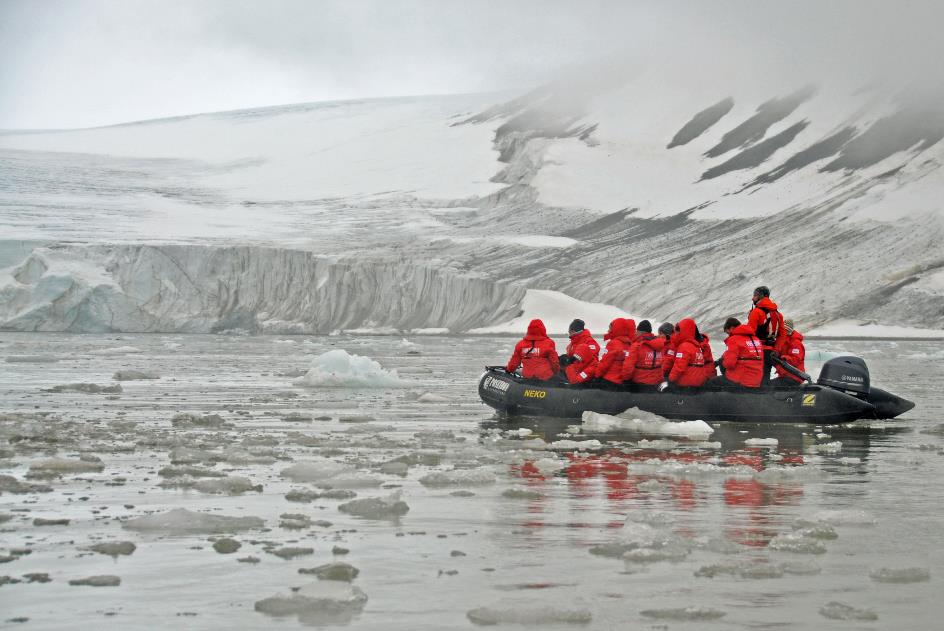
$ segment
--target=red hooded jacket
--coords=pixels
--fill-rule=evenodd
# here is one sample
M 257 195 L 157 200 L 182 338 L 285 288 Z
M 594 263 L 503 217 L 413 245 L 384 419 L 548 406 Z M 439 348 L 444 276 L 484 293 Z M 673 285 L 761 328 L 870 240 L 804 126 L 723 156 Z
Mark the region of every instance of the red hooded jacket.
M 722 364 L 725 368 L 724 377 L 745 387 L 756 388 L 761 386 L 763 371 L 763 346 L 749 324 L 745 324 L 732 329 L 725 341 L 727 348 L 722 358 Z
M 771 301 L 768 297 L 764 297 L 755 304 L 754 308 L 750 311 L 747 324 L 768 350 L 777 347 L 785 333 L 783 325 L 783 318 L 779 311 L 777 305 Z
M 803 335 L 795 330 L 792 333 L 783 337 L 777 349 L 782 360 L 801 371 L 805 372 L 805 348 L 803 344 Z M 802 383 L 801 379 L 789 373 L 779 365 L 775 365 L 778 376 L 782 377 L 786 377 L 797 382 Z
M 569 383 L 582 383 L 592 378 L 597 363 L 600 346 L 593 338 L 589 330 L 585 329 L 570 337 L 570 342 L 567 347 L 566 354 L 572 356 L 575 361 L 564 368 Z
M 703 385 L 707 379 L 707 374 L 705 370 L 705 359 L 701 346 L 695 339 L 696 323 L 691 319 L 684 319 L 679 322 L 678 342 L 676 346 L 675 358 L 667 380 L 678 386 L 689 387 L 697 387 Z
M 635 335 L 635 321 L 631 319 L 617 318 L 610 323 L 610 330 L 603 339 L 609 340 L 604 353 L 595 369 L 594 374 L 595 378 L 602 378 L 616 384 L 622 383 L 621 375 L 623 364 L 628 356 L 630 346 Z
M 515 346 L 514 352 L 506 367 L 507 372 L 513 372 L 520 365 L 524 366 L 522 372 L 523 377 L 544 380 L 549 379 L 558 373 L 560 368 L 555 344 L 547 335 L 544 323 L 539 319 L 534 319 L 529 323 L 526 336 Z
M 637 335 L 630 347 L 628 357 L 623 363 L 621 376 L 623 381 L 630 381 L 637 384 L 658 385 L 663 379 L 663 351 L 666 343 L 663 337 L 644 332 Z

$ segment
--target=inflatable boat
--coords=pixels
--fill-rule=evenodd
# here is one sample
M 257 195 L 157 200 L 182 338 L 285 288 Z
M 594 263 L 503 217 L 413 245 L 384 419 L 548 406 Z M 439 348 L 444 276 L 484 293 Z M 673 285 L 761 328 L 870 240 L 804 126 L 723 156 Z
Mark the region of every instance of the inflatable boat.
M 836 424 L 862 419 L 887 419 L 896 417 L 913 408 L 913 402 L 871 386 L 867 365 L 858 357 L 837 357 L 825 363 L 816 382 L 799 383 L 788 387 L 738 388 L 705 387 L 689 389 L 671 389 L 661 392 L 654 388 L 629 384 L 621 386 L 606 384 L 575 385 L 559 382 L 529 380 L 507 372 L 503 367 L 487 366 L 477 386 L 482 401 L 502 413 L 513 416 L 541 416 L 579 419 L 585 411 L 616 415 L 633 407 L 671 419 L 717 421 L 808 423 Z

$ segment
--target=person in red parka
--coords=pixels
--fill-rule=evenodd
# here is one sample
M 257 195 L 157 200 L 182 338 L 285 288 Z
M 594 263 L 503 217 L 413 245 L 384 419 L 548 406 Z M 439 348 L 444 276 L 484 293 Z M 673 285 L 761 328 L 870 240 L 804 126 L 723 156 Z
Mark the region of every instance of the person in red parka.
M 777 349 L 781 360 L 792 366 L 800 371 L 805 372 L 805 348 L 803 342 L 803 335 L 795 331 L 793 319 L 785 319 L 783 323 L 785 334 Z M 792 374 L 779 365 L 775 366 L 778 375 L 777 379 L 771 380 L 771 384 L 777 386 L 792 386 L 798 383 L 802 383 L 803 379 Z
M 555 344 L 547 335 L 544 323 L 539 319 L 534 319 L 529 323 L 526 335 L 515 347 L 514 352 L 506 367 L 506 371 L 510 373 L 515 371 L 521 364 L 523 377 L 530 379 L 547 380 L 557 375 L 560 368 Z
M 570 337 L 570 342 L 567 347 L 566 353 L 561 359 L 561 365 L 565 366 L 564 371 L 569 383 L 575 384 L 584 383 L 593 377 L 594 370 L 598 362 L 598 357 L 600 346 L 585 327 L 584 320 L 576 319 L 570 324 L 568 332 Z
M 621 376 L 623 364 L 628 356 L 630 346 L 635 335 L 635 323 L 633 319 L 616 318 L 610 324 L 609 331 L 603 338 L 608 341 L 605 351 L 594 371 L 594 378 L 602 379 L 614 384 L 622 384 Z
M 770 289 L 765 286 L 759 286 L 754 290 L 752 298 L 752 308 L 748 316 L 748 324 L 764 346 L 763 386 L 769 384 L 770 370 L 773 365 L 772 357 L 785 334 L 782 316 L 778 310 L 778 306 L 770 298 Z
M 708 335 L 700 332 L 696 326 L 695 340 L 699 345 L 704 357 L 705 365 L 706 381 L 713 378 L 717 375 L 717 372 L 710 343 L 710 339 Z
M 651 324 L 648 320 L 642 320 L 637 327 L 637 334 L 630 347 L 628 357 L 623 363 L 621 376 L 623 381 L 637 384 L 654 386 L 659 384 L 663 379 L 663 352 L 666 342 L 665 337 L 652 335 Z
M 735 318 L 729 318 L 724 325 L 724 330 L 728 337 L 724 340 L 727 348 L 722 356 L 721 361 L 723 375 L 710 380 L 711 385 L 725 387 L 738 387 L 757 388 L 761 386 L 763 366 L 763 347 L 750 325 L 745 325 Z
M 705 359 L 700 343 L 696 341 L 695 336 L 697 328 L 693 319 L 682 319 L 678 325 L 678 331 L 674 336 L 677 340 L 675 356 L 668 378 L 669 384 L 680 387 L 700 387 L 705 383 L 707 376 L 705 369 Z

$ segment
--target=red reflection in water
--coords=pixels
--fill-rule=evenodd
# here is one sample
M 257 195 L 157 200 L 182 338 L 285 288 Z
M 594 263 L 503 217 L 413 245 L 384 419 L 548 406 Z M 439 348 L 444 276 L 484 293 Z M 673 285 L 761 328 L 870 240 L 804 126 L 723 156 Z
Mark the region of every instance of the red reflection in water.
M 617 450 L 587 454 L 571 452 L 563 455 L 570 461 L 561 473 L 568 481 L 573 497 L 587 499 L 599 493 L 591 481 L 602 480 L 603 497 L 614 505 L 614 510 L 626 510 L 625 501 L 650 497 L 659 491 L 641 491 L 638 485 L 649 480 L 657 480 L 663 485 L 677 510 L 692 511 L 710 495 L 699 491 L 699 485 L 707 486 L 709 481 L 680 480 L 671 475 L 632 474 L 632 464 L 650 461 L 669 461 L 687 464 L 717 462 L 714 452 L 676 452 L 653 449 L 642 449 L 628 452 Z M 725 478 L 722 482 L 722 498 L 725 505 L 737 509 L 747 509 L 749 526 L 730 528 L 725 531 L 729 538 L 744 545 L 763 547 L 777 534 L 777 529 L 763 509 L 770 506 L 795 504 L 804 492 L 800 485 L 766 484 L 754 479 Z M 762 472 L 769 464 L 771 452 L 762 448 L 750 447 L 721 456 L 721 466 L 744 466 Z M 511 473 L 525 480 L 531 486 L 541 486 L 547 479 L 531 460 L 511 467 Z M 780 466 L 803 465 L 803 454 L 791 451 L 782 454 L 774 463 Z M 529 504 L 528 513 L 542 512 L 545 508 L 543 498 Z M 545 524 L 538 520 L 528 520 L 521 525 L 530 528 L 542 528 Z M 572 528 L 587 528 L 594 524 L 574 522 L 566 525 Z M 622 528 L 623 521 L 606 522 L 606 528 Z

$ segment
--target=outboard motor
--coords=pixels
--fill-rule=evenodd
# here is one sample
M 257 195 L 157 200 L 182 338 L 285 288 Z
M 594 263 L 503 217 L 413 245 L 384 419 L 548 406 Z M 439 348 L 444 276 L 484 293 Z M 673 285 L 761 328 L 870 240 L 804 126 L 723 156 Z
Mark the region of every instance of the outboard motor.
M 863 359 L 852 356 L 844 356 L 828 360 L 822 367 L 817 384 L 845 392 L 864 400 L 869 400 L 870 390 L 870 380 L 868 367 Z

